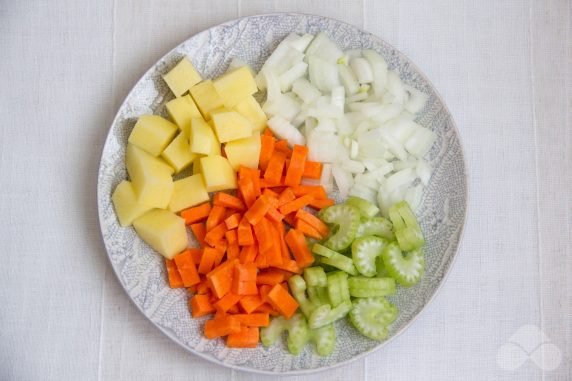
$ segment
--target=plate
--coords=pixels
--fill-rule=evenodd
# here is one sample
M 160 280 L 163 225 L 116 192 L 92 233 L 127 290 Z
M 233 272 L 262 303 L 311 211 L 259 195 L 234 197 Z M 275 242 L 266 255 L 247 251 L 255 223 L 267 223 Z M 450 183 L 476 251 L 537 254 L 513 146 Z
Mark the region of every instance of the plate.
M 335 20 L 319 16 L 296 14 L 269 14 L 242 18 L 213 27 L 190 38 L 168 53 L 147 71 L 134 87 L 121 106 L 112 124 L 103 150 L 98 177 L 98 206 L 102 234 L 109 259 L 120 282 L 135 305 L 154 325 L 175 342 L 191 352 L 208 360 L 231 368 L 262 373 L 305 373 L 344 364 L 385 346 L 414 320 L 433 297 L 445 278 L 457 253 L 465 221 L 467 202 L 467 185 L 466 168 L 458 132 L 450 113 L 431 83 L 409 59 L 389 44 L 377 37 L 354 26 Z M 300 356 L 290 356 L 282 342 L 270 348 L 228 349 L 222 340 L 206 340 L 201 333 L 204 319 L 191 319 L 185 290 L 168 288 L 163 258 L 137 237 L 133 228 L 119 227 L 111 201 L 111 194 L 118 183 L 127 178 L 124 157 L 128 137 L 138 116 L 149 112 L 166 116 L 164 104 L 173 97 L 161 77 L 186 54 L 205 78 L 212 78 L 225 72 L 231 58 L 236 57 L 245 61 L 257 70 L 280 41 L 291 32 L 316 34 L 323 31 L 344 50 L 354 48 L 372 48 L 383 55 L 391 69 L 397 69 L 403 81 L 429 94 L 428 104 L 418 118 L 418 122 L 436 132 L 437 140 L 427 158 L 434 170 L 432 178 L 425 190 L 418 214 L 426 239 L 426 274 L 417 286 L 410 288 L 399 287 L 396 295 L 390 298 L 398 306 L 400 313 L 390 330 L 389 339 L 382 342 L 373 341 L 361 335 L 343 319 L 335 324 L 338 337 L 335 351 L 328 357 L 318 357 L 310 344 Z

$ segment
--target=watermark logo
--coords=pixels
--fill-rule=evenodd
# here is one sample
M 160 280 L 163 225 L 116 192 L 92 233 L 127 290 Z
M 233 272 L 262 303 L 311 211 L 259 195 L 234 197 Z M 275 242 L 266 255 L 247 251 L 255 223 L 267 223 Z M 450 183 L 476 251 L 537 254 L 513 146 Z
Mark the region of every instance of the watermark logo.
M 510 337 L 509 341 L 498 349 L 497 356 L 497 363 L 503 370 L 512 371 L 518 369 L 529 360 L 542 370 L 549 371 L 556 369 L 561 364 L 562 356 L 558 347 L 549 341 L 551 340 L 535 325 L 525 325 L 520 328 Z

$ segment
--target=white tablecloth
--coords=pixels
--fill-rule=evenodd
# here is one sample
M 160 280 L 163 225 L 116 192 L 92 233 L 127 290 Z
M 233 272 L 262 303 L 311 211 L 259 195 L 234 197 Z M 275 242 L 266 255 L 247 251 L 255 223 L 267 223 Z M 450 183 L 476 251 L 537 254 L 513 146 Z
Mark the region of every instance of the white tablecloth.
M 123 98 L 145 70 L 172 47 L 202 29 L 239 16 L 280 11 L 314 13 L 344 20 L 379 35 L 409 56 L 431 79 L 454 114 L 464 144 L 470 177 L 469 216 L 459 257 L 442 291 L 411 328 L 381 351 L 349 365 L 307 377 L 316 380 L 494 380 L 571 380 L 572 376 L 572 256 L 571 249 L 572 185 L 572 10 L 570 1 L 347 0 L 241 1 L 140 0 L 46 1 L 1 1 L 0 6 L 0 316 L 0 380 L 112 380 L 145 379 L 178 380 L 259 379 L 254 375 L 228 370 L 193 356 L 168 340 L 134 308 L 112 273 L 99 233 L 95 192 L 100 154 L 109 125 Z

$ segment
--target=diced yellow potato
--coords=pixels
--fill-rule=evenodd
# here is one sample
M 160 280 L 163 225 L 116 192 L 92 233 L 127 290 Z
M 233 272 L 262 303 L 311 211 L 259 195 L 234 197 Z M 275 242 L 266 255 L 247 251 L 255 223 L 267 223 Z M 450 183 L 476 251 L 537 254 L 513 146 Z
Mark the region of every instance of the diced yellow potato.
M 133 221 L 133 226 L 140 237 L 150 246 L 166 258 L 171 259 L 176 255 L 187 248 L 188 244 L 188 239 L 184 219 L 167 210 L 157 209 L 153 209 Z
M 192 171 L 193 175 L 199 174 L 201 173 L 200 164 L 200 157 L 193 161 Z
M 137 146 L 153 156 L 157 156 L 164 150 L 174 137 L 177 131 L 177 126 L 169 121 L 157 115 L 142 115 L 137 121 L 128 139 L 129 143 Z
M 219 108 L 223 106 L 223 102 L 220 96 L 217 92 L 211 80 L 206 80 L 198 84 L 197 84 L 190 89 L 190 93 L 194 101 L 205 120 L 210 120 L 210 112 L 215 109 Z
M 226 73 L 218 78 L 214 82 L 214 87 L 219 95 L 222 99 L 225 106 L 231 108 L 247 97 L 250 96 L 258 91 L 255 81 L 248 67 L 244 66 L 230 72 Z
M 175 173 L 178 173 L 187 167 L 192 163 L 194 159 L 198 157 L 198 154 L 192 153 L 190 149 L 188 141 L 184 133 L 182 131 L 165 149 L 162 153 L 161 156 L 167 163 L 175 169 Z
M 236 105 L 233 109 L 246 118 L 252 123 L 253 127 L 253 131 L 262 131 L 266 127 L 267 123 L 267 119 L 266 115 L 262 109 L 260 105 L 253 96 L 249 96 Z
M 223 143 L 252 136 L 252 129 L 253 131 L 252 123 L 238 112 L 230 110 L 226 108 L 222 108 L 215 110 L 213 110 L 211 114 L 214 128 L 219 142 Z
M 260 134 L 257 132 L 250 137 L 233 141 L 226 143 L 224 149 L 228 160 L 234 170 L 237 171 L 241 165 L 250 168 L 258 168 L 261 145 Z
M 202 157 L 200 160 L 200 169 L 208 192 L 211 192 L 229 189 L 236 189 L 237 187 L 236 173 L 235 173 L 227 159 L 221 156 L 215 155 Z
M 221 155 L 222 153 L 221 149 L 221 145 L 217 138 L 215 132 L 214 137 L 214 139 L 211 143 L 211 149 L 209 155 Z M 214 134 L 214 124 L 212 120 L 211 119 L 208 123 L 208 124 L 213 132 Z
M 166 108 L 168 113 L 171 119 L 177 124 L 179 128 L 185 135 L 188 140 L 191 121 L 192 118 L 198 117 L 202 117 L 197 107 L 192 99 L 190 95 L 186 95 L 179 98 L 176 98 L 166 103 Z
M 208 201 L 209 197 L 203 178 L 201 174 L 196 174 L 174 182 L 174 190 L 169 205 L 169 211 L 178 212 L 182 210 L 199 204 Z
M 128 226 L 132 224 L 133 220 L 137 218 L 152 209 L 151 207 L 145 206 L 137 202 L 137 198 L 133 189 L 131 182 L 124 180 L 116 187 L 112 196 L 112 200 L 117 217 L 121 226 Z
M 196 84 L 200 82 L 202 79 L 200 75 L 191 62 L 185 57 L 177 64 L 177 65 L 166 74 L 162 76 L 168 86 L 176 97 L 179 97 Z
M 141 149 L 131 144 L 128 144 L 126 154 L 126 167 L 132 183 L 133 189 L 137 197 L 137 202 L 143 205 L 156 208 L 166 208 L 169 203 L 173 189 L 173 181 L 171 176 L 174 169 L 161 159 L 152 156 Z
M 190 152 L 198 154 L 207 155 L 212 154 L 218 149 L 220 154 L 220 144 L 210 125 L 201 118 L 193 118 L 191 124 L 189 144 L 190 146 Z

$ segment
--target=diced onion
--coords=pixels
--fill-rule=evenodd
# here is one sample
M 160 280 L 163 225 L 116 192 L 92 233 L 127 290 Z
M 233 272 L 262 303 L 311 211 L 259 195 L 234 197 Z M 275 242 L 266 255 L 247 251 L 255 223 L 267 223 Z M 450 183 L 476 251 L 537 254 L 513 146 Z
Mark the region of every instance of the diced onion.
M 291 124 L 285 119 L 279 116 L 274 116 L 267 121 L 268 126 L 275 135 L 281 139 L 286 139 L 290 146 L 297 145 L 305 145 L 305 139 L 298 129 Z
M 307 71 L 308 64 L 302 61 L 296 64 L 289 69 L 287 71 L 280 75 L 279 80 L 282 93 L 290 90 L 294 81 L 302 77 L 306 74 L 306 69 Z
M 359 83 L 363 84 L 365 83 L 369 83 L 373 82 L 373 74 L 371 66 L 367 60 L 363 58 L 359 57 L 351 60 L 350 65 Z
M 319 90 L 327 93 L 331 92 L 332 88 L 339 85 L 338 72 L 336 64 L 327 61 L 315 56 L 310 56 L 308 60 L 309 68 L 309 74 L 310 82 Z

